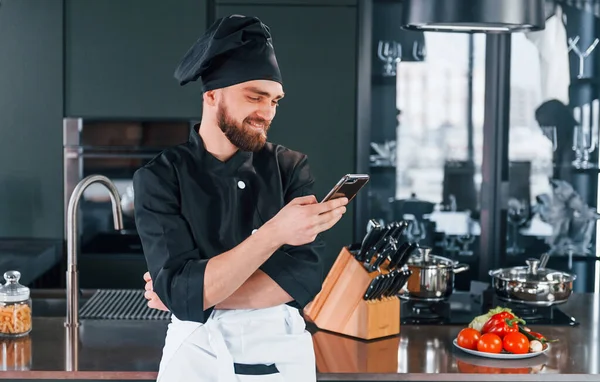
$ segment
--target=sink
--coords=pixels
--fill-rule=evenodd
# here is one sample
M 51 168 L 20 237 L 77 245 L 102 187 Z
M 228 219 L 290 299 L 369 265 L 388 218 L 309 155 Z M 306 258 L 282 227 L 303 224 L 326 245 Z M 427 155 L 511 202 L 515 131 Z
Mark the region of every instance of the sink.
M 32 317 L 66 317 L 66 291 L 63 289 L 32 289 L 30 294 L 32 302 Z M 91 297 L 95 292 L 95 290 L 82 290 L 80 294 L 80 307 L 84 305 Z

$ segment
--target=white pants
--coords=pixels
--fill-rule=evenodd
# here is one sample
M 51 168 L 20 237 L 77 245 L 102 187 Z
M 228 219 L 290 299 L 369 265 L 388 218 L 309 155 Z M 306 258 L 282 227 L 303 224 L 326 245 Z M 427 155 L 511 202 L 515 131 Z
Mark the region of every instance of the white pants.
M 174 315 L 169 325 L 158 375 L 157 382 L 243 382 L 247 381 L 278 382 L 316 382 L 316 368 L 312 337 L 305 327 L 305 323 L 297 309 L 284 304 L 272 308 L 252 310 L 215 310 L 205 324 L 178 320 Z M 262 375 L 250 375 L 255 373 L 262 373 Z

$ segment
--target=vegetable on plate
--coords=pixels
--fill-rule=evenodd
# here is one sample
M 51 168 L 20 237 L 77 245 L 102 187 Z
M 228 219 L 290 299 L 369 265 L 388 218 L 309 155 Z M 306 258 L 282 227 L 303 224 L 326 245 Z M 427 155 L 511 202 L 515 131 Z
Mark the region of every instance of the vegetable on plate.
M 481 332 L 485 324 L 493 315 L 504 312 L 507 312 L 512 314 L 512 310 L 508 308 L 497 307 L 489 310 L 486 314 L 475 317 L 467 327 L 472 328 Z
M 501 338 L 503 338 L 510 333 L 515 333 L 519 332 L 519 323 L 525 324 L 525 321 L 515 316 L 511 313 L 507 312 L 502 312 L 494 315 L 489 318 L 487 322 L 483 326 L 481 332 L 484 333 L 492 333 L 496 334 Z
M 499 353 L 522 354 L 542 352 L 548 347 L 547 343 L 558 341 L 556 340 L 550 340 L 540 333 L 534 332 L 525 326 L 526 322 L 507 308 L 497 307 L 491 310 L 486 314 L 476 317 L 469 323 L 468 327 L 461 330 L 457 336 L 456 343 L 459 347 L 471 350 L 475 350 L 488 353 Z
M 519 326 L 519 331 L 523 334 L 531 341 L 538 340 L 541 344 L 545 344 L 551 342 L 556 342 L 559 340 L 555 339 L 551 340 L 548 339 L 543 335 L 539 333 L 531 331 L 530 329 L 524 326 Z
M 502 340 L 498 335 L 491 333 L 487 333 L 482 335 L 477 345 L 477 350 L 482 352 L 493 353 L 500 353 L 503 348 L 503 344 Z
M 503 348 L 506 352 L 514 354 L 525 354 L 529 352 L 530 348 L 530 342 L 525 335 L 517 331 L 507 334 L 503 339 Z
M 461 347 L 472 350 L 477 350 L 478 343 L 480 339 L 481 335 L 479 331 L 471 328 L 463 328 L 457 337 L 457 344 Z

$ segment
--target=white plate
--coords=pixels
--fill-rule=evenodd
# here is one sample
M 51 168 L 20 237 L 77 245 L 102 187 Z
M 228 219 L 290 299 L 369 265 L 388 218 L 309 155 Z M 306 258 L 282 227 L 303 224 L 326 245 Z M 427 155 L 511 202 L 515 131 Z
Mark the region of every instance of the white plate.
M 483 357 L 497 359 L 523 359 L 535 357 L 544 354 L 550 350 L 550 344 L 545 344 L 547 345 L 546 349 L 545 349 L 540 352 L 521 354 L 499 353 L 490 353 L 477 351 L 464 348 L 460 347 L 457 343 L 457 339 L 453 339 L 453 344 L 459 349 L 467 353 L 478 356 Z

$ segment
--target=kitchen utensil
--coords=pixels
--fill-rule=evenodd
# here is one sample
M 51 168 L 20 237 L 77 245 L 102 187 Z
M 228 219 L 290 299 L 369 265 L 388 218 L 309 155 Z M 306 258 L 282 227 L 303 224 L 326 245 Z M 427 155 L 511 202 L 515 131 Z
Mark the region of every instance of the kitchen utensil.
M 412 273 L 408 280 L 407 287 L 407 292 L 401 297 L 413 300 L 428 301 L 441 301 L 446 299 L 452 294 L 454 287 L 454 274 L 469 270 L 469 264 L 459 264 L 449 259 L 440 256 L 432 255 L 430 247 L 420 247 L 418 253 L 410 255 L 407 264 Z
M 497 359 L 507 359 L 511 360 L 531 358 L 544 354 L 550 350 L 550 345 L 551 344 L 547 343 L 545 349 L 539 352 L 531 353 L 520 354 L 504 353 L 494 353 L 482 352 L 461 347 L 457 343 L 457 339 L 454 339 L 453 342 L 454 346 L 463 351 L 470 354 L 482 357 Z
M 382 232 L 382 227 L 375 221 L 373 221 L 373 225 L 371 229 L 367 233 L 363 239 L 362 244 L 361 242 L 361 247 L 356 257 L 358 261 L 364 262 L 366 259 L 366 253 L 374 244 L 379 238 Z
M 377 270 L 382 263 L 386 260 L 389 260 L 390 258 L 397 250 L 395 242 L 389 235 L 386 239 L 386 243 L 382 250 L 377 254 L 375 258 L 369 266 L 368 269 L 369 272 L 373 272 Z
M 397 249 L 395 253 L 391 256 L 390 262 L 388 265 L 388 269 L 391 270 L 398 269 L 397 265 L 402 258 L 403 255 L 406 251 L 409 248 L 410 244 L 409 242 L 403 242 L 402 244 L 398 245 L 397 244 Z
M 503 300 L 530 305 L 541 306 L 549 306 L 559 304 L 566 302 L 573 290 L 573 283 L 577 275 L 545 268 L 539 268 L 540 260 L 534 258 L 526 259 L 527 266 L 521 266 L 492 270 L 488 273 L 492 278 L 492 284 L 497 296 Z
M 393 281 L 393 275 L 391 274 L 385 274 L 381 279 L 378 286 L 377 290 L 373 293 L 372 299 L 379 299 L 384 296 L 384 293 L 388 290 L 391 285 Z
M 367 300 L 371 299 L 372 296 L 374 291 L 375 291 L 379 281 L 381 279 L 383 275 L 379 275 L 374 278 L 371 281 L 366 291 L 365 292 L 363 299 Z
M 387 292 L 387 296 L 393 296 L 398 294 L 398 293 L 406 283 L 406 282 L 412 273 L 410 270 L 403 270 L 397 269 L 394 281 Z
M 404 221 L 400 221 L 402 222 L 396 222 L 392 231 L 389 235 L 394 238 L 397 242 L 400 241 L 404 233 L 404 232 L 408 226 L 408 222 Z
M 367 233 L 371 231 L 372 229 L 376 227 L 381 228 L 381 224 L 376 220 L 374 219 L 370 219 L 367 224 Z
M 369 248 L 364 257 L 363 265 L 368 269 L 370 268 L 372 263 L 375 259 L 374 257 L 378 256 L 380 253 L 388 243 L 389 239 L 388 232 L 389 234 L 389 229 L 386 228 L 380 236 L 375 244 Z M 361 259 L 362 261 L 362 256 Z
M 389 274 L 381 274 L 379 280 L 373 293 L 371 296 L 371 300 L 376 300 L 380 298 L 382 294 L 385 290 L 387 285 L 390 278 Z
M 404 252 L 397 258 L 397 262 L 393 263 L 394 268 L 400 269 L 404 267 L 407 263 L 411 255 L 415 250 L 418 246 L 416 243 L 409 243 Z

